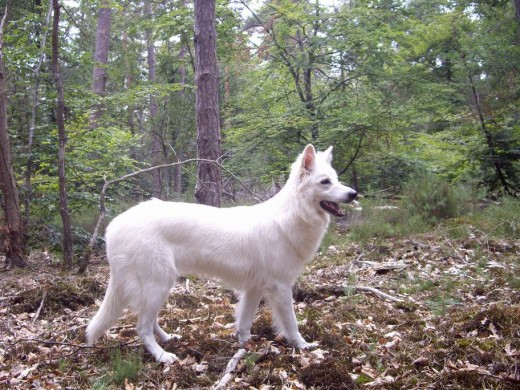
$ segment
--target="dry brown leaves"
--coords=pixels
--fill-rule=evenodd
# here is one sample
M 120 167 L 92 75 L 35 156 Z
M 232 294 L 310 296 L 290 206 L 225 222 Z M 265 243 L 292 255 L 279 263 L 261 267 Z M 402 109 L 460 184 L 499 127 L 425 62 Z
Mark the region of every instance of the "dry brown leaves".
M 302 333 L 306 339 L 319 342 L 319 348 L 309 351 L 295 350 L 276 337 L 271 328 L 269 309 L 262 304 L 252 330 L 254 336 L 233 370 L 225 388 L 349 389 L 360 388 L 396 389 L 478 388 L 511 389 L 520 387 L 520 242 L 492 240 L 477 235 L 457 240 L 449 239 L 440 234 L 359 245 L 339 245 L 325 248 L 309 266 L 294 288 L 295 305 Z M 234 294 L 211 282 L 187 279 L 175 287 L 161 316 L 161 323 L 168 331 L 181 335 L 180 339 L 170 341 L 165 347 L 182 359 L 171 367 L 158 364 L 143 350 L 134 330 L 135 316 L 128 312 L 93 349 L 84 346 L 84 330 L 106 288 L 108 269 L 104 263 L 91 266 L 87 277 L 61 275 L 52 267 L 33 259 L 34 269 L 1 274 L 0 318 L 0 388 L 112 388 L 139 389 L 210 388 L 221 380 L 229 362 L 238 350 L 233 328 Z M 356 286 L 372 287 L 402 301 L 397 302 L 360 290 Z

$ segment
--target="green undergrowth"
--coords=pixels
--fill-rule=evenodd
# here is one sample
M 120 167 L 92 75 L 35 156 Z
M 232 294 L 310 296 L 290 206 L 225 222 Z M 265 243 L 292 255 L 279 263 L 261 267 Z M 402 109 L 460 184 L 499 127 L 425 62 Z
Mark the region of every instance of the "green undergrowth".
M 351 242 L 365 242 L 375 239 L 397 238 L 439 230 L 445 235 L 453 239 L 468 237 L 476 234 L 488 236 L 490 238 L 520 239 L 520 201 L 509 197 L 505 197 L 496 202 L 469 200 L 462 195 L 466 190 L 459 188 L 453 196 L 457 201 L 466 202 L 459 207 L 453 206 L 452 201 L 445 206 L 452 210 L 435 210 L 444 204 L 440 201 L 436 207 L 429 208 L 426 204 L 429 200 L 425 197 L 415 197 L 406 196 L 397 200 L 365 199 L 360 201 L 362 211 L 350 211 L 347 217 L 349 233 L 348 237 Z

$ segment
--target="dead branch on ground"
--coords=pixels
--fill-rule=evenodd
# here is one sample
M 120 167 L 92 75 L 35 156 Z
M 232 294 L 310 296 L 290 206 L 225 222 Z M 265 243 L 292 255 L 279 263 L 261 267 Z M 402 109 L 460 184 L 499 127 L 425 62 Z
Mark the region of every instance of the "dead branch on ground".
M 240 348 L 230 360 L 227 365 L 223 375 L 221 379 L 212 387 L 212 390 L 217 390 L 226 388 L 227 384 L 231 381 L 234 375 L 234 372 L 237 366 L 241 359 L 245 356 L 246 352 L 245 348 Z

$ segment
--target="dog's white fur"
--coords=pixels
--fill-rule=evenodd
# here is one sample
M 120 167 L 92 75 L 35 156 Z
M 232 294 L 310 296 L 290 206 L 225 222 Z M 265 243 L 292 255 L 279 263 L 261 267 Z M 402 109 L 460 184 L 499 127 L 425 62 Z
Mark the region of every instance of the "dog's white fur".
M 136 311 L 139 317 L 136 330 L 146 348 L 158 362 L 171 363 L 178 357 L 163 350 L 155 340 L 154 333 L 160 341 L 167 341 L 172 337 L 159 327 L 157 316 L 168 296 L 170 289 L 180 275 L 198 275 L 218 279 L 241 294 L 236 311 L 236 325 L 239 342 L 244 343 L 251 339 L 250 329 L 260 302 L 264 297 L 272 309 L 274 326 L 293 345 L 302 348 L 315 346 L 306 342 L 299 333 L 292 298 L 292 286 L 306 262 L 310 260 L 317 249 L 330 222 L 330 214 L 320 206 L 320 201 L 350 202 L 357 196 L 354 190 L 339 183 L 335 172 L 331 166 L 332 148 L 317 153 L 312 145 L 308 145 L 293 165 L 288 181 L 279 193 L 267 201 L 253 206 L 218 208 L 195 204 L 166 202 L 155 199 L 141 203 L 115 218 L 107 228 L 106 236 L 107 254 L 110 265 L 110 281 L 101 307 L 89 324 L 86 332 L 88 345 L 92 345 L 122 314 L 127 306 Z

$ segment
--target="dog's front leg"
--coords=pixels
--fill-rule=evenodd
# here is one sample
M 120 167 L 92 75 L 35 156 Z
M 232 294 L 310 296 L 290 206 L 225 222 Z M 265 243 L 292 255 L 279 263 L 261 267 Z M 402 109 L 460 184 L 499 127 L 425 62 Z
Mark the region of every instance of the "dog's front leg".
M 273 312 L 273 322 L 275 327 L 282 335 L 286 337 L 289 343 L 296 347 L 303 348 L 311 348 L 319 345 L 316 343 L 310 343 L 306 342 L 299 332 L 293 304 L 292 289 L 290 286 L 280 285 L 276 285 L 271 290 L 268 300 Z
M 246 343 L 251 337 L 250 329 L 254 320 L 255 314 L 262 298 L 262 290 L 255 288 L 242 293 L 236 309 L 236 328 L 238 337 L 240 344 Z

